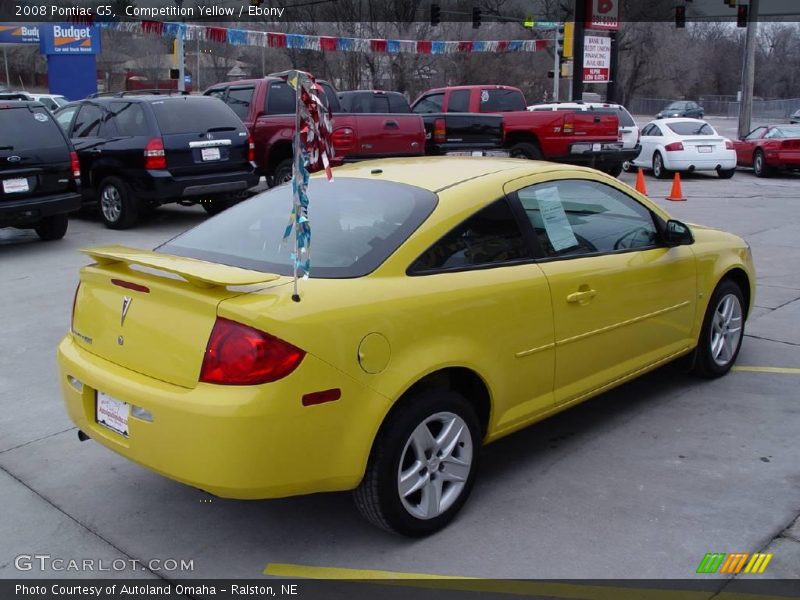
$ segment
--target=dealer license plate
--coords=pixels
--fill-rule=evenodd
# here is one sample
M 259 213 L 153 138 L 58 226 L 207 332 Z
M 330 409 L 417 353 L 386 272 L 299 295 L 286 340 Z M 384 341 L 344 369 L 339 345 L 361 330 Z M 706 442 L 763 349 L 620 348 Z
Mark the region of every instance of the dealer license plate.
M 17 178 L 13 179 L 9 179 L 3 180 L 3 191 L 8 194 L 13 193 L 18 193 L 27 192 L 30 190 L 27 178 Z
M 128 422 L 130 410 L 130 404 L 116 399 L 100 391 L 96 391 L 96 419 L 98 423 L 112 430 L 125 436 L 128 436 Z
M 220 149 L 215 147 L 209 148 L 201 148 L 201 156 L 203 161 L 213 161 L 220 160 L 221 156 Z
M 713 146 L 698 146 L 698 152 L 703 153 L 711 153 L 713 150 Z

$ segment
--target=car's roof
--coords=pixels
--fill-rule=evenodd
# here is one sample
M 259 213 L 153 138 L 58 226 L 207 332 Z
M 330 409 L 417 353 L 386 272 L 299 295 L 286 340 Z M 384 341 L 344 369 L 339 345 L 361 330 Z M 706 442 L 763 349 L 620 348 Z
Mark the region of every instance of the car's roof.
M 14 100 L 4 99 L 0 98 L 0 108 L 6 109 L 21 108 L 25 107 L 44 108 L 44 106 L 39 101 L 35 100 Z
M 673 117 L 669 118 L 656 119 L 649 122 L 651 123 L 662 124 L 685 123 L 700 123 L 709 124 L 706 120 L 686 117 Z
M 516 178 L 541 172 L 564 170 L 587 171 L 585 168 L 539 161 L 522 160 L 514 158 L 464 157 L 414 157 L 373 160 L 356 163 L 340 167 L 335 170 L 335 177 L 350 177 L 374 179 L 379 177 L 383 180 L 416 186 L 434 192 L 438 192 L 465 182 L 497 174 L 505 181 Z

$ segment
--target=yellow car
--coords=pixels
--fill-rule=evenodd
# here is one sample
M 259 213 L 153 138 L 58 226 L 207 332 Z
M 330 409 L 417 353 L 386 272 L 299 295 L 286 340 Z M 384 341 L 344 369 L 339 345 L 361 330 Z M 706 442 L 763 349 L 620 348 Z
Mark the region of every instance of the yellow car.
M 299 281 L 299 298 L 293 298 L 291 248 L 281 240 L 291 206 L 291 186 L 278 187 L 238 205 L 150 251 L 114 246 L 86 250 L 94 262 L 81 270 L 70 331 L 57 349 L 66 410 L 81 432 L 127 458 L 168 477 L 225 498 L 255 499 L 352 489 L 362 514 L 379 527 L 410 536 L 426 535 L 446 525 L 463 505 L 475 480 L 480 447 L 684 355 L 695 373 L 713 378 L 729 371 L 739 352 L 745 319 L 753 303 L 755 278 L 749 246 L 736 235 L 679 222 L 630 187 L 593 169 L 510 159 L 444 157 L 375 161 L 337 169 L 334 183 L 314 176 L 310 185 L 312 237 L 311 278 Z

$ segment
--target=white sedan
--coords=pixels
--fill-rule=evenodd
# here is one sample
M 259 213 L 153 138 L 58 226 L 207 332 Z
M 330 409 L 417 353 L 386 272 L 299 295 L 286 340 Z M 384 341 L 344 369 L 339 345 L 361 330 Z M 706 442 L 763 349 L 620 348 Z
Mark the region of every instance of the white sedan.
M 667 178 L 671 171 L 717 171 L 720 178 L 731 178 L 734 174 L 737 162 L 736 153 L 732 141 L 723 137 L 716 132 L 713 127 L 703 120 L 687 118 L 669 118 L 652 121 L 643 127 L 640 138 L 641 152 L 633 162 L 635 167 L 651 168 L 657 178 Z

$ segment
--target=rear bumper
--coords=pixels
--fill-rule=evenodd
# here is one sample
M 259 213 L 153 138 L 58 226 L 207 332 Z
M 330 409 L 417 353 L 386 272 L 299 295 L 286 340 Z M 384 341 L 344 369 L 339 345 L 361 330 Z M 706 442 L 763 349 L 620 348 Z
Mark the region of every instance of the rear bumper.
M 7 200 L 0 202 L 0 225 L 7 226 L 18 225 L 22 226 L 37 223 L 43 218 L 54 215 L 64 214 L 78 210 L 81 206 L 81 197 L 79 193 L 70 192 L 70 193 L 15 200 Z
M 775 152 L 767 152 L 765 159 L 770 166 L 796 168 L 800 167 L 800 151 L 777 151 Z
M 574 164 L 593 165 L 602 165 L 620 164 L 624 162 L 634 160 L 639 154 L 641 150 L 641 146 L 637 144 L 634 148 L 625 149 L 621 142 L 605 142 L 601 143 L 585 142 L 573 143 L 570 147 L 570 155 L 564 160 Z
M 506 152 L 506 157 L 508 152 L 503 146 L 499 138 L 496 143 L 492 141 L 472 143 L 450 143 L 436 144 L 430 143 L 426 144 L 425 151 L 427 155 L 441 156 L 456 153 L 456 155 L 466 155 L 463 153 L 482 152 Z
M 222 497 L 245 499 L 270 498 L 317 492 L 353 489 L 361 481 L 375 433 L 388 407 L 388 401 L 315 357 L 307 354 L 297 371 L 279 382 L 258 386 L 222 386 L 199 383 L 193 390 L 166 383 L 116 365 L 77 346 L 69 333 L 58 346 L 58 357 L 61 388 L 69 417 L 82 432 L 118 454 L 165 476 Z M 129 416 L 129 435 L 125 437 L 97 423 L 95 417 L 96 389 L 152 413 L 152 423 Z M 338 401 L 305 407 L 301 403 L 302 394 L 339 387 L 343 393 Z M 80 391 L 69 382 L 68 375 L 83 383 Z
M 166 170 L 149 170 L 144 177 L 134 179 L 131 183 L 135 194 L 141 198 L 166 202 L 187 198 L 192 198 L 244 191 L 258 184 L 259 180 L 259 175 L 255 173 L 255 168 L 234 171 L 181 177 L 174 177 L 171 172 Z

